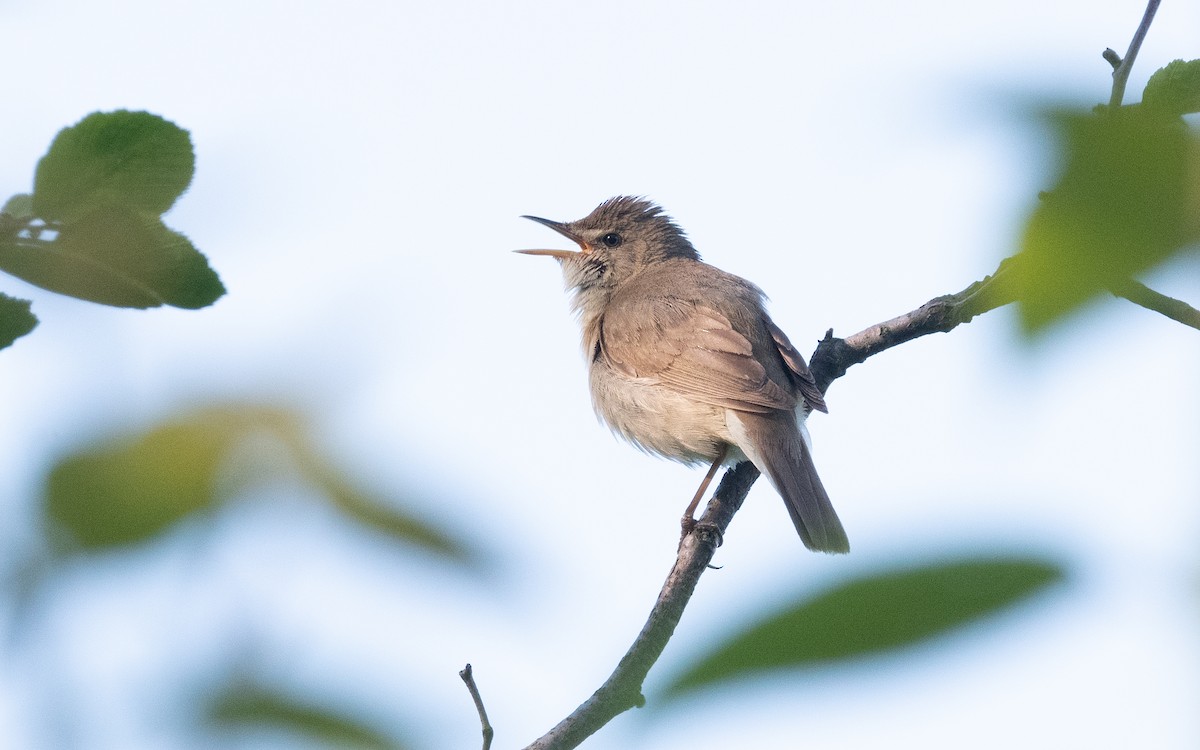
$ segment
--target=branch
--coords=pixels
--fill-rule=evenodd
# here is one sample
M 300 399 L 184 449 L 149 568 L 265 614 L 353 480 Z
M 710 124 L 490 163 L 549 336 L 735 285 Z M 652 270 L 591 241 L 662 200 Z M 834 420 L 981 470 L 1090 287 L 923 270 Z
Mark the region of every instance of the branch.
M 1200 330 L 1200 311 L 1185 302 L 1162 294 L 1135 280 L 1129 280 L 1111 285 L 1108 290 L 1116 296 L 1126 299 L 1140 306 L 1152 310 L 1187 326 Z
M 665 648 L 703 572 L 707 569 L 731 520 L 760 474 L 747 460 L 727 471 L 693 532 L 682 539 L 676 561 L 641 632 L 606 682 L 570 715 L 542 737 L 527 746 L 526 750 L 568 750 L 576 747 L 619 714 L 646 703 L 641 691 L 646 676 Z M 833 337 L 832 328 L 819 343 L 809 366 L 822 393 L 854 365 L 892 347 L 932 333 L 947 332 L 981 314 L 1016 301 L 1017 286 L 1007 279 L 1013 272 L 1014 258 L 1004 259 L 995 272 L 958 293 L 934 298 L 915 310 L 842 339 Z M 1156 292 L 1131 279 L 1112 288 L 1113 293 L 1199 329 L 1200 311 Z M 1151 0 L 1124 60 L 1108 49 L 1104 56 L 1114 67 L 1111 106 L 1120 106 L 1129 74 L 1160 1 Z
M 683 538 L 677 560 L 643 629 L 609 678 L 591 697 L 543 737 L 528 746 L 525 750 L 565 750 L 575 747 L 621 712 L 645 704 L 640 690 L 649 670 L 660 656 L 677 625 L 702 573 L 708 567 L 729 523 L 760 474 L 748 460 L 727 471 L 692 533 Z M 930 333 L 949 331 L 983 313 L 1013 301 L 1002 282 L 1011 267 L 1011 259 L 1004 260 L 995 273 L 957 293 L 936 298 L 915 310 L 844 339 L 833 338 L 831 331 L 813 354 L 812 369 L 822 392 L 853 365 L 891 347 Z
M 570 715 L 546 734 L 528 746 L 525 750 L 563 750 L 574 748 L 620 713 L 646 703 L 640 689 L 647 674 L 662 652 L 676 627 L 701 575 L 708 566 L 730 521 L 743 502 L 759 472 L 751 463 L 743 462 L 727 472 L 692 533 L 684 537 L 675 563 L 644 627 L 613 673 L 598 690 Z
M 958 293 L 935 298 L 913 311 L 868 328 L 844 339 L 834 338 L 831 329 L 820 342 L 811 359 L 810 368 L 821 391 L 825 393 L 834 380 L 844 375 L 851 366 L 861 363 L 869 357 L 900 344 L 928 334 L 949 331 L 981 314 L 1015 301 L 1014 291 L 1016 287 L 1006 279 L 1012 272 L 1014 259 L 1010 257 L 1002 261 L 995 272 Z
M 481 750 L 489 750 L 494 736 L 494 730 L 488 719 L 481 695 L 474 681 L 472 666 L 468 663 L 459 673 L 460 678 L 464 681 L 476 706 L 482 729 L 483 742 Z
M 528 746 L 525 750 L 567 750 L 574 748 L 616 716 L 646 702 L 640 690 L 648 672 L 664 650 L 700 578 L 708 566 L 730 522 L 761 473 L 746 460 L 727 471 L 694 530 L 682 540 L 678 557 L 641 632 L 611 675 L 597 691 L 551 731 Z M 917 309 L 842 339 L 828 332 L 812 356 L 810 368 L 822 393 L 852 366 L 897 345 L 933 333 L 948 332 L 982 314 L 1016 301 L 1016 286 L 1009 279 L 1016 261 L 1011 257 L 1002 261 L 994 273 L 956 293 L 934 298 Z M 1200 311 L 1131 280 L 1115 288 L 1112 292 L 1188 325 L 1200 328 Z
M 1122 105 L 1127 82 L 1129 76 L 1137 55 L 1144 40 L 1158 8 L 1161 0 L 1149 0 L 1141 22 L 1135 33 L 1124 59 L 1119 58 L 1111 49 L 1105 51 L 1104 58 L 1114 66 L 1113 77 L 1113 83 L 1109 106 L 1114 109 Z

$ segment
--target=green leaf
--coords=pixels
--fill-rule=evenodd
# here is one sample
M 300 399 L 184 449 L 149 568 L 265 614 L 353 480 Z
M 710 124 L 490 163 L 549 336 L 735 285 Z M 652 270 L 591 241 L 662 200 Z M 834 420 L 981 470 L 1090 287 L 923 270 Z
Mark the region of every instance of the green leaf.
M 478 567 L 480 561 L 475 553 L 460 539 L 453 537 L 440 528 L 399 508 L 395 502 L 366 491 L 351 477 L 328 462 L 320 453 L 307 434 L 294 425 L 289 429 L 282 430 L 277 434 L 289 447 L 301 476 L 319 489 L 332 505 L 352 520 L 400 542 L 454 562 Z
M 13 298 L 0 293 L 0 349 L 10 346 L 16 339 L 29 333 L 37 326 L 39 320 L 31 313 L 31 301 Z
M 218 426 L 198 420 L 166 424 L 130 439 L 107 442 L 67 457 L 54 464 L 47 480 L 44 503 L 46 516 L 54 527 L 66 532 L 74 543 L 86 549 L 125 545 L 145 540 L 160 533 L 190 515 L 216 506 L 216 475 L 230 447 L 230 436 Z
M 167 211 L 190 183 L 194 170 L 194 156 L 189 132 L 162 118 L 149 113 L 120 110 L 107 113 L 93 113 L 76 124 L 59 132 L 46 155 L 39 162 L 35 176 L 33 203 L 34 214 L 48 221 L 68 221 L 103 204 L 120 204 L 157 215 Z
M 373 496 L 352 485 L 347 478 L 326 470 L 307 472 L 308 478 L 322 490 L 333 505 L 350 518 L 387 536 L 431 553 L 463 563 L 476 563 L 472 551 L 461 541 L 446 534 L 443 530 L 407 513 L 402 512 L 384 499 Z
M 1175 60 L 1154 73 L 1149 80 L 1144 90 L 1142 101 L 1143 106 L 1165 116 L 1180 116 L 1191 113 L 1200 112 L 1200 60 L 1183 61 Z
M 1123 108 L 1094 115 L 1062 110 L 1049 113 L 1047 119 L 1059 133 L 1063 146 L 1063 169 L 1057 183 L 1035 209 L 1025 229 L 1020 252 L 1014 257 L 1011 294 L 1018 300 L 1019 320 L 1027 333 L 1037 333 L 1119 283 L 1166 260 L 1196 238 L 1196 212 L 1189 199 L 1189 170 L 1196 146 L 1186 126 L 1177 119 L 1156 118 L 1141 108 Z
M 25 219 L 33 216 L 32 201 L 32 195 L 23 193 L 12 196 L 0 209 L 0 213 L 5 213 L 17 219 Z
M 205 258 L 183 235 L 166 227 L 159 217 L 189 185 L 194 169 L 194 156 L 189 133 L 155 114 L 124 111 L 92 114 L 57 135 L 48 152 L 38 164 L 33 196 L 16 195 L 5 204 L 0 231 L 0 269 L 52 291 L 112 306 L 142 308 L 169 305 L 191 309 L 207 306 L 224 294 L 224 288 Z
M 372 749 L 400 749 L 402 745 L 353 718 L 328 709 L 303 703 L 276 692 L 250 686 L 236 686 L 217 696 L 209 705 L 206 718 L 211 725 L 226 730 L 266 729 L 283 730 L 332 747 Z
M 669 700 L 703 687 L 739 682 L 771 670 L 819 665 L 887 652 L 930 639 L 1000 611 L 1064 578 L 1060 567 L 1042 560 L 1014 558 L 978 558 L 905 570 L 893 570 L 846 582 L 813 597 L 802 599 L 738 633 L 677 676 L 665 690 Z
M 52 240 L 34 238 L 0 241 L 0 269 L 45 289 L 86 300 L 119 307 L 147 308 L 165 304 L 188 309 L 200 308 L 210 304 L 224 294 L 224 287 L 205 259 L 184 236 L 166 227 L 158 217 L 120 205 L 98 206 L 62 226 Z
M 205 409 L 163 423 L 140 434 L 103 442 L 60 460 L 51 470 L 45 494 L 44 512 L 51 524 L 84 549 L 134 544 L 164 532 L 182 520 L 215 507 L 247 487 L 271 481 L 292 481 L 296 476 L 322 492 L 325 498 L 352 520 L 388 534 L 393 539 L 447 561 L 463 564 L 477 563 L 462 541 L 402 510 L 396 504 L 355 489 L 355 482 L 321 456 L 302 418 L 284 409 L 240 405 Z M 264 439 L 284 450 L 291 463 L 278 462 L 278 453 L 261 453 L 252 449 Z

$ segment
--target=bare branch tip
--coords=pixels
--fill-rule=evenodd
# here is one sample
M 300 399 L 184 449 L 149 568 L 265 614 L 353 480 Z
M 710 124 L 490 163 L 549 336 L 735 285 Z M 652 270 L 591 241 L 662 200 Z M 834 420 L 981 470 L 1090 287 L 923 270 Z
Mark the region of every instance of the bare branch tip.
M 1136 30 L 1124 59 L 1120 59 L 1113 50 L 1106 50 L 1103 57 L 1114 66 L 1112 91 L 1109 103 L 1109 108 L 1116 109 L 1122 105 L 1126 86 L 1131 70 L 1159 6 L 1162 0 L 1148 0 L 1141 22 Z M 1113 63 L 1114 56 L 1118 59 L 1118 63 Z
M 472 665 L 468 662 L 463 669 L 459 671 L 459 675 L 466 685 L 477 709 L 481 726 L 483 739 L 482 750 L 489 750 L 494 736 L 494 730 L 488 719 L 481 695 L 473 677 Z
M 1128 279 L 1109 285 L 1109 291 L 1114 295 L 1125 299 L 1146 309 L 1156 312 L 1183 325 L 1200 330 L 1200 311 L 1184 301 L 1167 296 L 1134 279 Z

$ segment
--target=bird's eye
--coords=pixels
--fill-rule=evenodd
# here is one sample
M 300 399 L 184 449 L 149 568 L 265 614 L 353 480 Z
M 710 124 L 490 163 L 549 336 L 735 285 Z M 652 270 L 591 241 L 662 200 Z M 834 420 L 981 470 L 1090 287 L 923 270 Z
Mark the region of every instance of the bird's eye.
M 606 234 L 601 238 L 601 242 L 606 246 L 610 248 L 614 248 L 618 246 L 622 243 L 622 237 L 617 233 L 611 232 Z

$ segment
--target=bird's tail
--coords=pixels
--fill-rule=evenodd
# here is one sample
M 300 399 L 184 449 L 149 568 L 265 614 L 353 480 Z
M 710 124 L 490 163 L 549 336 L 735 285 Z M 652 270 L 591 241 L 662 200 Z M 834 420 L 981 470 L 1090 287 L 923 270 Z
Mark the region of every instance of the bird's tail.
M 830 553 L 845 553 L 849 551 L 848 538 L 816 471 L 811 451 L 790 413 L 756 414 L 729 410 L 727 414 L 727 422 L 739 447 L 761 472 L 765 474 L 784 500 L 795 527 L 805 546 L 812 550 Z

